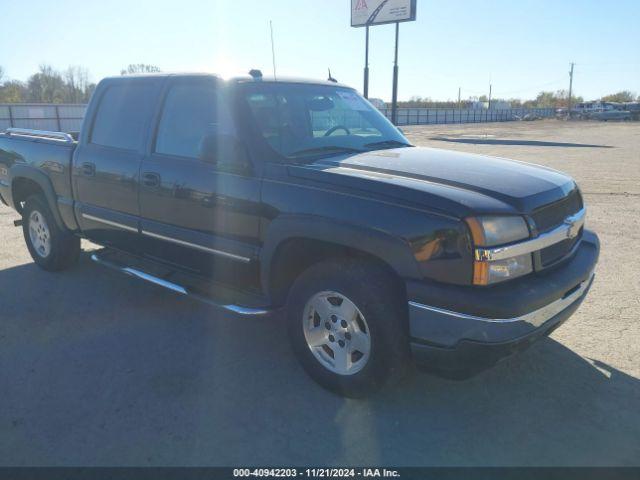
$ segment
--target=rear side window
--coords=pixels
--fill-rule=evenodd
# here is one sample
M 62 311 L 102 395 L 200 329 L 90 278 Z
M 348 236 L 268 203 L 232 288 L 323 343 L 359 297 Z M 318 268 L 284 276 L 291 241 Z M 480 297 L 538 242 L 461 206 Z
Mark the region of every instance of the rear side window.
M 172 87 L 167 94 L 162 115 L 158 128 L 155 153 L 191 158 L 198 158 L 202 140 L 205 135 L 216 133 L 232 133 L 231 119 L 228 111 L 213 84 L 183 84 Z
M 91 143 L 128 150 L 137 150 L 141 144 L 142 138 L 145 132 L 146 123 L 150 115 L 155 97 L 155 89 L 143 84 L 136 85 L 128 84 L 110 86 L 102 97 L 97 113 L 91 136 Z

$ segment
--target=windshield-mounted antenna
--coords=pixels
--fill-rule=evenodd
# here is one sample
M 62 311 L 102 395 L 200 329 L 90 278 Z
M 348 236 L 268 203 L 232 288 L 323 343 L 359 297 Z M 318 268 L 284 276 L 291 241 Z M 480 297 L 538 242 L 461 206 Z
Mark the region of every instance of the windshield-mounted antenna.
M 327 80 L 334 83 L 337 83 L 337 81 L 336 79 L 332 77 L 331 72 L 329 67 L 328 69 L 328 78 Z

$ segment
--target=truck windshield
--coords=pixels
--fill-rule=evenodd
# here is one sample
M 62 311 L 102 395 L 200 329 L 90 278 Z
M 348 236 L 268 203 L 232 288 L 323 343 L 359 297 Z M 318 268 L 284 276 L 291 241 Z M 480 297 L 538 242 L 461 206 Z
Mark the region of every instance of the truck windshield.
M 244 95 L 250 111 L 252 119 L 268 144 L 281 155 L 289 159 L 306 159 L 387 148 L 396 148 L 410 145 L 407 139 L 371 104 L 352 89 L 337 86 L 310 84 L 272 83 L 256 83 L 247 86 Z

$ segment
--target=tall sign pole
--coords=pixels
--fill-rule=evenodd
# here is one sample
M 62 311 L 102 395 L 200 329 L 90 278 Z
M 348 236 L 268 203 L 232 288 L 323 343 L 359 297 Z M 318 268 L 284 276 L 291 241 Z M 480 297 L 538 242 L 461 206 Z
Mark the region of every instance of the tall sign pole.
M 365 98 L 369 98 L 369 27 L 386 24 L 395 24 L 395 50 L 393 76 L 393 88 L 392 97 L 391 120 L 395 125 L 397 118 L 398 60 L 399 22 L 416 21 L 416 6 L 417 0 L 350 0 L 351 6 L 351 27 L 366 27 L 366 33 L 364 79 L 363 93 Z
M 365 56 L 364 79 L 364 85 L 363 89 L 364 97 L 368 99 L 369 75 L 369 24 L 366 27 L 366 33 Z
M 398 79 L 398 52 L 399 30 L 399 22 L 396 22 L 395 27 L 395 50 L 394 59 L 393 78 L 392 101 L 392 115 L 391 122 L 395 125 L 397 125 L 397 101 Z

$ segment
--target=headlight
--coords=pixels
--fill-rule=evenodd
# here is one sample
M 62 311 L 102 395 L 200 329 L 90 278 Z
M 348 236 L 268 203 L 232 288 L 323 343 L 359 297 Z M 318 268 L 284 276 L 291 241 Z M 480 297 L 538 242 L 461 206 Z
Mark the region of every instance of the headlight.
M 529 230 L 524 219 L 519 216 L 485 216 L 465 219 L 472 235 L 474 247 L 490 247 L 512 243 L 529 238 Z M 489 261 L 476 258 L 474 262 L 473 277 L 473 283 L 477 285 L 487 285 L 515 278 L 531 272 L 533 268 L 531 254 L 525 254 L 509 258 Z
M 487 247 L 500 245 L 509 243 L 528 238 L 529 236 L 529 230 L 525 221 L 521 216 L 487 216 L 485 217 L 468 218 L 467 223 L 471 231 L 473 239 L 475 245 Z

